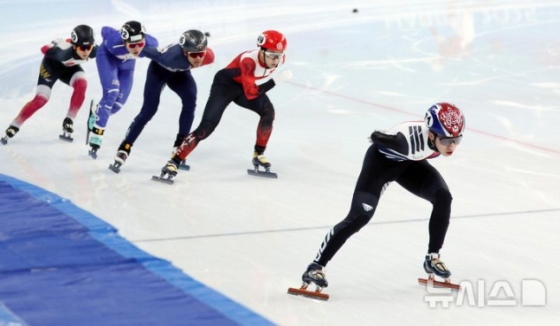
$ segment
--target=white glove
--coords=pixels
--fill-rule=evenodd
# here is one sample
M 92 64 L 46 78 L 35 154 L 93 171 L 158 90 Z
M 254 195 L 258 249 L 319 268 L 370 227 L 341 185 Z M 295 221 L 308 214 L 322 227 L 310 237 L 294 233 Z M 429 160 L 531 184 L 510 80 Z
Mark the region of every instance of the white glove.
M 273 78 L 275 84 L 279 84 L 284 82 L 292 78 L 293 74 L 290 69 L 286 69 L 279 72 Z

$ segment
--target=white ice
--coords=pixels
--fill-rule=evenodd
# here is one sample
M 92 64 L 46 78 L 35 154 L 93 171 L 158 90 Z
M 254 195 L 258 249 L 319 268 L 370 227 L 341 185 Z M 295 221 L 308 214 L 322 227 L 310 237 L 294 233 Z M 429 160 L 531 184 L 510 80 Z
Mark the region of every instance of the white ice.
M 214 65 L 193 71 L 199 91 L 194 130 L 200 120 L 214 73 L 228 64 L 237 53 L 254 48 L 257 35 L 265 29 L 279 29 L 288 37 L 287 66 L 294 76 L 268 93 L 276 108 L 274 131 L 266 153 L 279 177 L 275 180 L 248 177 L 258 115 L 231 104 L 214 134 L 200 144 L 188 159 L 192 171 L 179 173 L 172 187 L 149 180 L 169 158 L 176 132 L 180 101 L 169 89 L 164 90 L 159 111 L 143 132 L 119 175 L 107 169 L 129 125 L 140 109 L 148 59 L 138 60 L 133 93 L 122 111 L 110 119 L 98 160 L 90 159 L 84 142 L 88 101 L 99 101 L 101 92 L 94 60 L 83 65 L 89 81 L 86 103 L 78 115 L 74 143 L 62 143 L 57 137 L 68 106 L 71 88 L 57 82 L 49 103 L 22 126 L 20 133 L 0 149 L 0 172 L 53 191 L 118 228 L 123 236 L 145 251 L 168 260 L 184 272 L 280 325 L 560 325 L 560 262 L 559 258 L 560 168 L 560 40 L 560 2 L 551 0 L 471 1 L 416 0 L 204 1 L 41 1 L 0 1 L 0 126 L 3 131 L 34 93 L 41 56 L 39 48 L 55 37 L 66 37 L 74 25 L 89 24 L 98 32 L 103 25 L 118 27 L 128 19 L 140 20 L 163 46 L 176 41 L 184 30 L 194 28 L 211 33 L 210 46 L 217 53 Z M 428 293 L 416 280 L 424 275 L 422 263 L 427 246 L 427 223 L 431 205 L 392 184 L 384 195 L 372 221 L 347 242 L 327 267 L 329 301 L 321 302 L 285 294 L 288 287 L 299 287 L 301 274 L 314 257 L 326 232 L 346 215 L 371 131 L 422 117 L 427 107 L 438 101 L 453 102 L 465 112 L 468 124 L 463 143 L 452 157 L 433 160 L 452 190 L 454 198 L 451 223 L 442 255 L 455 281 L 473 285 L 476 292 L 455 294 L 449 307 L 430 307 Z

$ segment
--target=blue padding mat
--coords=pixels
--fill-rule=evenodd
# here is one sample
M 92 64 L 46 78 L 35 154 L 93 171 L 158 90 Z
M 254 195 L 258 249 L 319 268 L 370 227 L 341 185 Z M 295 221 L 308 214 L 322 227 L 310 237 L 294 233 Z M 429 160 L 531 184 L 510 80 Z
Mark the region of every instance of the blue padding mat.
M 113 227 L 56 195 L 21 181 L 0 174 L 0 325 L 167 325 L 273 325 L 269 321 L 189 277 L 166 261 L 147 254 L 122 238 Z

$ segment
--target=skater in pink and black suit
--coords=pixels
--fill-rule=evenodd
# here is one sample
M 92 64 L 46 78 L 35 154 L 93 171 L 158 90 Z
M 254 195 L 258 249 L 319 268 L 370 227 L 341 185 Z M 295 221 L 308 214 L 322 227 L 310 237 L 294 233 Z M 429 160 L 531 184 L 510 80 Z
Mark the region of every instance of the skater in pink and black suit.
M 87 79 L 81 64 L 96 56 L 97 47 L 94 43 L 94 33 L 91 27 L 87 25 L 78 25 L 72 30 L 70 39 L 55 39 L 49 44 L 42 47 L 41 51 L 44 55 L 39 71 L 37 90 L 33 99 L 25 104 L 18 115 L 6 130 L 6 135 L 0 140 L 4 144 L 18 132 L 23 124 L 28 119 L 46 104 L 50 98 L 53 85 L 59 80 L 73 89 L 67 114 L 62 123 L 63 133 L 63 139 L 71 141 L 71 135 L 74 130 L 73 123 L 84 100 L 87 87 Z
M 465 126 L 465 118 L 460 109 L 450 103 L 436 103 L 426 113 L 424 121 L 403 122 L 386 132 L 374 131 L 371 136 L 372 144 L 366 153 L 361 172 L 357 181 L 348 215 L 328 232 L 315 258 L 302 275 L 302 279 L 305 284 L 314 283 L 320 289 L 328 286 L 323 269 L 348 239 L 371 220 L 383 192 L 390 183 L 394 181 L 413 194 L 431 202 L 433 207 L 429 223 L 429 239 L 428 250 L 423 267 L 428 274 L 448 279 L 451 273 L 440 259 L 439 252 L 443 245 L 450 219 L 452 196 L 446 182 L 436 168 L 431 165 L 427 160 L 440 156 L 451 156 L 461 142 Z

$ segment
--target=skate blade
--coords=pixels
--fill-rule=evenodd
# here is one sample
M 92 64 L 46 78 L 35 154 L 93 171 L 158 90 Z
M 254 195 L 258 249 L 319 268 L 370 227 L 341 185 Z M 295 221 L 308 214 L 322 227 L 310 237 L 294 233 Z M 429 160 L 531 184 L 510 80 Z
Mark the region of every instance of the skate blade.
M 460 290 L 461 289 L 460 285 L 449 282 L 444 282 L 433 280 L 421 278 L 418 278 L 419 285 L 420 284 L 426 284 L 427 286 L 443 288 L 448 288 L 456 290 Z
M 329 299 L 329 295 L 321 292 L 315 291 L 310 291 L 305 289 L 299 288 L 289 288 L 287 292 L 289 294 L 297 296 L 302 296 L 314 299 L 323 300 L 325 301 Z
M 59 139 L 67 142 L 73 142 L 74 139 L 70 136 L 64 135 L 59 135 Z
M 88 118 L 86 121 L 87 125 L 86 141 L 86 145 L 90 144 L 89 143 L 89 136 L 91 132 L 91 130 L 89 128 L 89 119 L 91 115 L 94 103 L 94 102 L 93 98 L 90 103 L 90 108 Z
M 166 177 L 156 176 L 152 176 L 152 181 L 155 181 L 171 185 L 174 183 L 174 180 L 170 179 L 172 178 Z
M 277 179 L 278 177 L 276 173 L 264 171 L 261 171 L 253 169 L 247 169 L 248 175 L 249 175 L 261 177 Z
M 120 166 L 122 166 L 117 164 L 119 163 L 113 163 L 115 164 L 110 164 L 108 168 L 115 173 L 117 173 L 117 175 L 120 171 Z
M 5 145 L 8 143 L 7 139 L 1 138 L 0 140 L 0 144 L 1 142 L 4 146 Z

